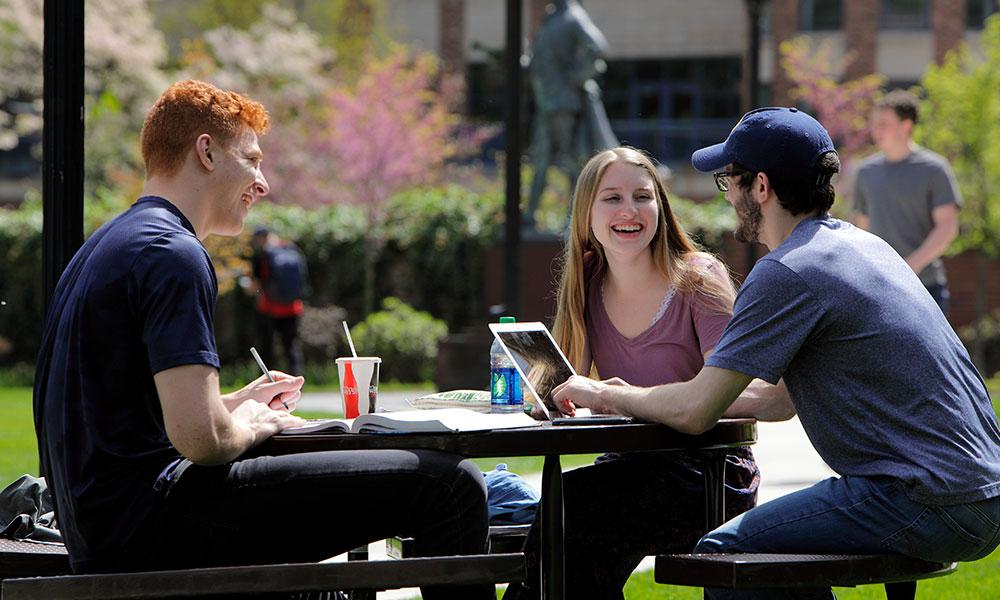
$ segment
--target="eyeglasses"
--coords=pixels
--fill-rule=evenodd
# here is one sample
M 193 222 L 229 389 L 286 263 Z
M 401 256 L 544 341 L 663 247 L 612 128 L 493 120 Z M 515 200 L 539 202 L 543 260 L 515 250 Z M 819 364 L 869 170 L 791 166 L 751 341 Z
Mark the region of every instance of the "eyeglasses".
M 729 171 L 724 171 L 714 172 L 713 176 L 718 189 L 722 192 L 727 192 L 730 188 L 730 178 L 752 172 L 735 163 Z
M 721 171 L 712 173 L 718 189 L 722 192 L 727 192 L 730 188 L 730 177 L 740 174 L 739 172 L 733 171 Z

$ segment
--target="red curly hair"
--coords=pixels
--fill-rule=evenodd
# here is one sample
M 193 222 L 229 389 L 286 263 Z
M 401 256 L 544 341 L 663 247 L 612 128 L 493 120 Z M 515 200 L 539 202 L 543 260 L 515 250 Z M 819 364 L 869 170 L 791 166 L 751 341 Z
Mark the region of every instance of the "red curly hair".
M 213 85 L 202 81 L 187 80 L 175 83 L 166 89 L 147 114 L 140 137 L 141 150 L 147 177 L 154 175 L 169 176 L 176 174 L 197 137 L 204 133 L 211 135 L 218 143 L 228 143 L 245 125 L 260 136 L 269 128 L 269 116 L 263 105 L 236 92 L 221 90 Z

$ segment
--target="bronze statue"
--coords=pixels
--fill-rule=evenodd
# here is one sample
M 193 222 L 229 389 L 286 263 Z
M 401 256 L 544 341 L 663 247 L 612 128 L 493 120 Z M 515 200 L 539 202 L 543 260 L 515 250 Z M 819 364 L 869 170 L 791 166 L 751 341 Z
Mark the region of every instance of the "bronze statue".
M 545 188 L 548 168 L 553 165 L 565 173 L 572 187 L 585 160 L 597 151 L 620 145 L 611 129 L 601 99 L 601 91 L 594 78 L 607 69 L 602 57 L 607 49 L 607 41 L 577 0 L 556 0 L 547 7 L 548 14 L 534 39 L 529 74 L 535 101 L 535 119 L 532 129 L 531 161 L 534 171 L 524 225 L 533 230 L 539 201 Z

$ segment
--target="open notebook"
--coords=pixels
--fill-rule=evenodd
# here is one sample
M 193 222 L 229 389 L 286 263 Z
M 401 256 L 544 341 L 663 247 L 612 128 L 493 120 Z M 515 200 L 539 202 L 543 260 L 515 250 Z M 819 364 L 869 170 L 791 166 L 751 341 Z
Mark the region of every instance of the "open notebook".
M 578 408 L 576 417 L 565 416 L 550 409 L 547 403 L 551 403 L 551 393 L 554 388 L 576 374 L 572 367 L 544 324 L 540 322 L 525 322 L 523 323 L 494 323 L 489 325 L 491 331 L 515 365 L 522 380 L 533 396 L 536 404 L 550 421 L 555 425 L 607 424 L 632 422 L 631 418 L 618 415 L 591 414 L 589 409 Z
M 456 432 L 482 431 L 539 426 L 539 422 L 524 413 L 502 414 L 486 414 L 463 408 L 440 408 L 403 411 L 371 413 L 352 419 L 318 419 L 308 421 L 306 425 L 282 430 L 281 435 L 309 434 L 322 432 L 339 433 L 373 433 Z

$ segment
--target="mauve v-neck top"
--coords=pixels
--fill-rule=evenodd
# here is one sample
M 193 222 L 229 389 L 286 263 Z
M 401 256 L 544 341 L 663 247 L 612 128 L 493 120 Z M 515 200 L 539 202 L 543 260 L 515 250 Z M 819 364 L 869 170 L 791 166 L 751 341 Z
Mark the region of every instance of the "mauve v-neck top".
M 645 387 L 690 380 L 700 371 L 704 364 L 704 353 L 715 347 L 731 317 L 730 313 L 716 307 L 711 299 L 701 294 L 675 291 L 663 315 L 635 338 L 627 338 L 618 331 L 609 318 L 602 297 L 603 273 L 596 273 L 589 282 L 585 320 L 589 346 L 598 374 L 602 379 L 618 377 L 631 384 Z M 698 257 L 712 274 L 720 278 L 728 276 L 719 262 Z

